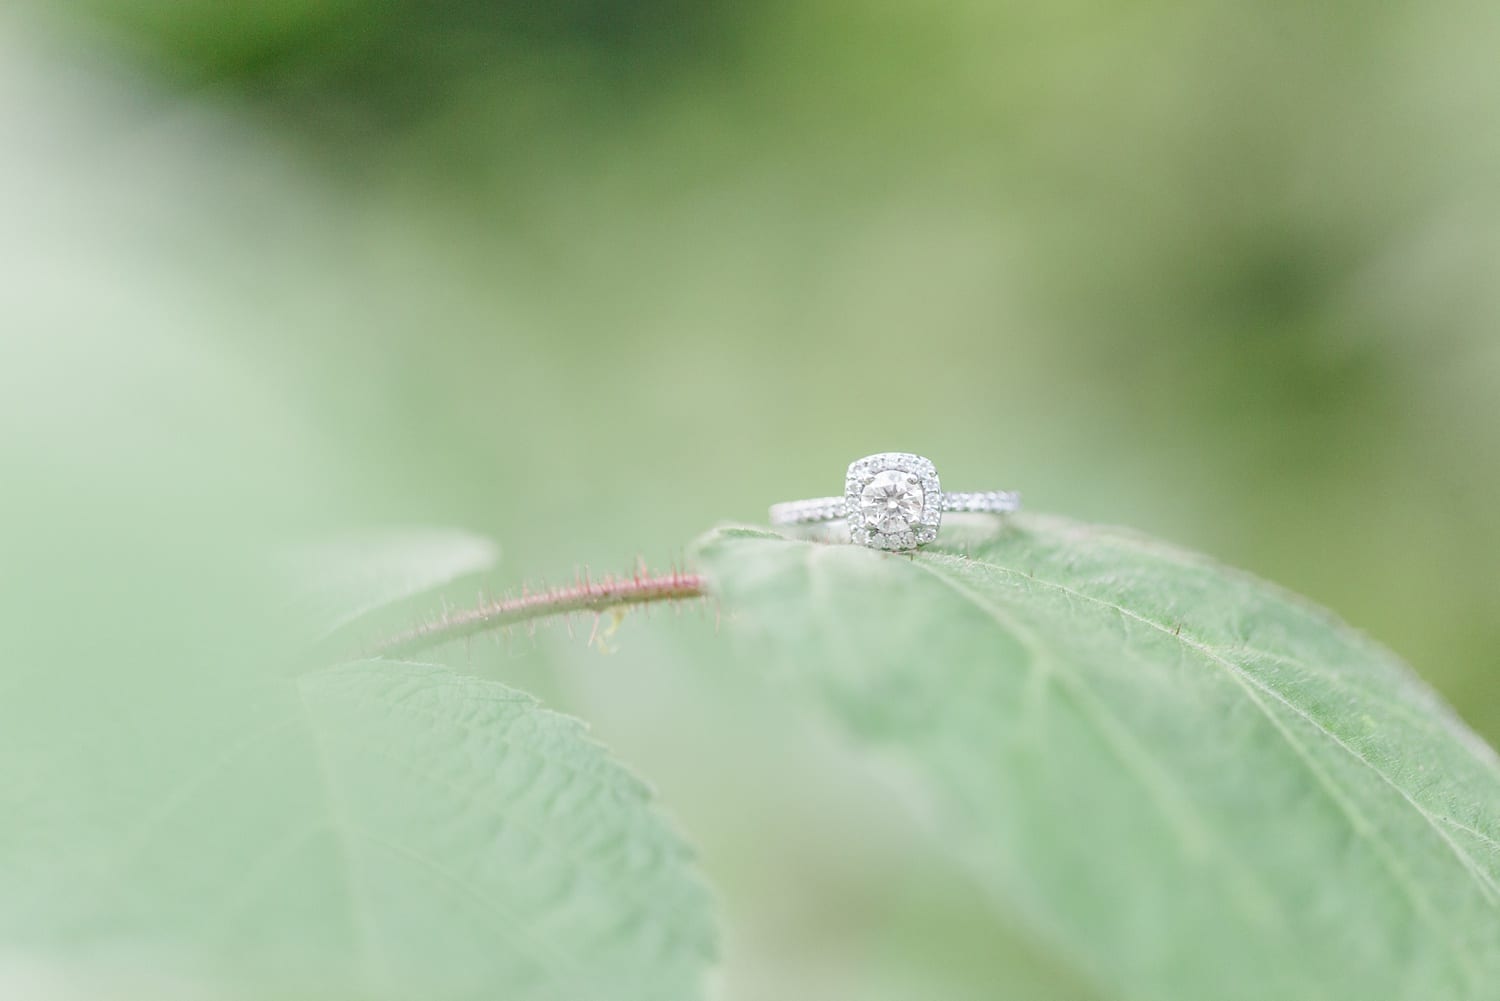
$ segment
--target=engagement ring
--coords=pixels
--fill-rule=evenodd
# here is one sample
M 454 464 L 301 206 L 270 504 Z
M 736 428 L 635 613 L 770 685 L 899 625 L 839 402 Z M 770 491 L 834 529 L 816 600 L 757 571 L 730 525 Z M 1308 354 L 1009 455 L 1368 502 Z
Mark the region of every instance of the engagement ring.
M 1009 513 L 1020 509 L 1020 494 L 1009 491 L 966 493 L 943 493 L 932 461 L 911 453 L 883 453 L 859 459 L 847 468 L 845 495 L 779 503 L 769 508 L 772 525 L 796 525 L 846 520 L 852 542 L 874 548 L 897 551 L 913 549 L 936 540 L 943 512 Z

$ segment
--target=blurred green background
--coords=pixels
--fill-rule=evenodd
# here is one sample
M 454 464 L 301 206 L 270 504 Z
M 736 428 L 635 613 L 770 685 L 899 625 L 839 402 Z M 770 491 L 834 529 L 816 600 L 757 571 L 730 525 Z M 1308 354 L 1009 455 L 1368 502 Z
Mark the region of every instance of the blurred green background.
M 1250 569 L 1324 603 L 1400 652 L 1490 741 L 1500 740 L 1500 61 L 1500 7 L 1479 1 L 1143 4 L 803 0 L 752 5 L 674 0 L 559 0 L 555 3 L 365 0 L 83 0 L 0 14 L 0 408 L 11 641 L 27 651 L 22 626 L 92 606 L 77 652 L 198 625 L 203 644 L 255 625 L 214 599 L 215 554 L 387 524 L 455 524 L 496 537 L 505 552 L 497 587 L 679 560 L 695 535 L 721 520 L 759 521 L 771 500 L 836 492 L 849 459 L 883 449 L 931 455 L 951 488 L 1020 487 L 1032 507 L 1137 527 Z M 924 854 L 920 824 L 894 816 L 858 765 L 774 693 L 719 669 L 711 613 L 627 621 L 605 658 L 558 630 L 469 656 L 590 720 L 626 761 L 662 788 L 725 899 L 727 997 L 980 998 L 1000 967 L 1053 982 L 1045 959 L 993 944 L 988 907 L 958 875 Z

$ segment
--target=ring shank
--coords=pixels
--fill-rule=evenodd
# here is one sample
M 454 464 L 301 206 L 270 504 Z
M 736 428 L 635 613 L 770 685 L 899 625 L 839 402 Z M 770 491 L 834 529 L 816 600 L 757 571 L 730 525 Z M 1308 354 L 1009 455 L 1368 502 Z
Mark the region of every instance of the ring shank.
M 770 524 L 775 525 L 788 525 L 818 523 L 840 520 L 846 516 L 846 499 L 842 496 L 837 496 L 785 502 L 772 505 L 770 509 Z
M 847 502 L 844 496 L 809 499 L 779 503 L 771 506 L 769 514 L 771 525 L 792 525 L 830 522 L 845 519 L 847 511 Z M 986 491 L 982 492 L 946 492 L 942 494 L 941 510 L 945 512 L 984 513 L 1009 513 L 1021 509 L 1020 494 L 1014 491 Z
M 1020 493 L 1013 491 L 986 491 L 984 492 L 944 492 L 942 500 L 942 511 L 949 512 L 994 513 L 1007 513 L 1018 511 L 1021 506 Z

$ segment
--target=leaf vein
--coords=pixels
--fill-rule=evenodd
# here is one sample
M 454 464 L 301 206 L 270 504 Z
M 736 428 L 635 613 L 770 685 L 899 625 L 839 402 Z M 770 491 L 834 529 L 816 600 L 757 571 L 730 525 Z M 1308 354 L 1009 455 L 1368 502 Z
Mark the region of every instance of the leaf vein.
M 1379 768 L 1346 744 L 1321 723 L 1227 659 L 1217 654 L 1214 649 L 1146 616 L 1111 601 L 998 564 L 983 564 L 1005 574 L 1022 576 L 1033 583 L 1106 608 L 1172 638 L 1186 648 L 1195 651 L 1229 675 L 1278 732 L 1348 820 L 1355 832 L 1369 841 L 1396 882 L 1411 901 L 1417 912 L 1435 928 L 1439 926 L 1438 912 L 1372 824 L 1304 746 L 1262 700 L 1256 690 L 1272 695 L 1315 729 L 1390 785 L 1430 826 L 1476 883 L 1482 895 L 1493 907 L 1492 887 L 1486 887 L 1473 860 L 1440 829 L 1433 817 Z M 1457 937 L 1444 934 L 1440 936 L 1473 983 L 1479 977 L 1472 957 L 1456 944 Z M 938 554 L 927 554 L 928 560 L 955 559 Z

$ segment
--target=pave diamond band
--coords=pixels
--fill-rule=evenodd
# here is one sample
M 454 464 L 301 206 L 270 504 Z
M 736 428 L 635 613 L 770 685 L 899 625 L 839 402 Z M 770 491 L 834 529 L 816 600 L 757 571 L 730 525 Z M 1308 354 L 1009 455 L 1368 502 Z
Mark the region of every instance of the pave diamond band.
M 1003 514 L 1019 510 L 1021 506 L 1020 493 L 1013 491 L 986 491 L 984 492 L 953 492 L 944 494 L 942 510 L 948 512 L 962 512 Z
M 785 502 L 772 505 L 770 509 L 770 520 L 773 525 L 788 525 L 822 523 L 845 519 L 846 511 L 846 497 L 838 496 Z M 940 509 L 945 512 L 984 513 L 1004 514 L 1019 510 L 1021 506 L 1020 494 L 1013 491 L 989 491 L 985 492 L 952 492 L 943 494 Z
M 823 523 L 843 519 L 846 514 L 846 499 L 842 496 L 837 496 L 778 503 L 770 506 L 770 524 L 781 526 L 801 524 Z
M 893 550 L 912 549 L 935 540 L 943 512 L 988 513 L 1003 514 L 1020 509 L 1020 495 L 1010 491 L 943 493 L 931 460 L 909 453 L 883 453 L 856 460 L 847 470 L 845 495 L 779 503 L 769 509 L 772 525 L 801 525 L 847 520 L 852 542 L 870 547 Z

